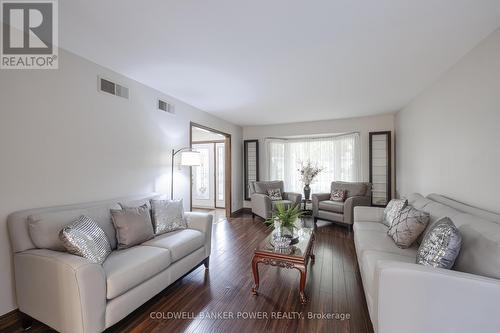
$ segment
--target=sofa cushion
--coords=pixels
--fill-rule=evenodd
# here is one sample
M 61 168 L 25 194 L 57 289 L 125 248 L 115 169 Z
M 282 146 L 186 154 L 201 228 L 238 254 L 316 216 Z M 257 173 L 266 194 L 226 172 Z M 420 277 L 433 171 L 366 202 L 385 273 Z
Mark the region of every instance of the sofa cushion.
M 426 205 L 434 201 L 431 200 L 426 198 L 420 194 L 418 193 L 412 193 L 407 196 L 408 204 L 413 206 L 418 209 L 422 210 Z
M 384 261 L 392 261 L 408 263 L 415 263 L 415 258 L 409 256 L 391 253 L 376 251 L 369 250 L 364 252 L 361 256 L 360 269 L 363 280 L 363 284 L 365 288 L 372 300 L 372 301 L 376 301 L 377 297 L 376 291 L 375 270 L 379 262 Z
M 412 257 L 414 263 L 416 256 L 417 248 L 416 244 L 408 248 L 404 249 L 398 247 L 391 238 L 385 232 L 368 230 L 362 230 L 364 231 L 354 233 L 355 246 L 357 252 L 361 253 L 368 250 L 372 250 L 390 253 Z
M 171 257 L 168 249 L 145 246 L 137 246 L 122 250 L 113 251 L 103 263 L 103 268 L 106 274 L 107 294 L 107 299 L 112 299 L 123 294 L 138 285 L 159 273 L 168 267 L 171 262 Z
M 344 209 L 344 202 L 341 202 L 329 200 L 324 200 L 326 201 L 320 201 L 318 205 L 318 207 L 321 211 L 322 210 L 330 211 L 338 213 L 343 213 Z
M 384 233 L 388 233 L 387 232 L 388 227 L 382 223 L 378 222 L 372 222 L 368 221 L 370 222 L 355 222 L 353 226 L 354 233 L 355 232 L 372 231 L 376 231 Z
M 462 244 L 461 249 L 455 263 L 454 269 L 460 271 L 484 276 L 493 278 L 500 279 L 500 227 L 497 223 L 488 221 L 471 215 L 463 213 L 455 217 L 453 221 L 461 233 L 462 237 Z
M 432 227 L 436 222 L 445 217 L 452 219 L 460 213 L 460 211 L 440 203 L 435 202 L 426 198 L 420 198 L 414 202 L 419 206 L 413 206 L 416 208 L 425 212 L 429 213 L 429 221 L 428 225 L 425 230 L 417 239 L 417 243 L 420 244 L 427 233 Z
M 147 246 L 168 249 L 170 253 L 173 262 L 183 258 L 203 246 L 205 242 L 205 237 L 203 233 L 197 230 L 191 229 L 184 229 L 167 233 L 156 237 L 142 244 L 142 245 Z
M 149 198 L 145 198 L 143 199 L 131 200 L 120 202 L 119 204 L 122 209 L 129 208 L 136 208 L 145 205 L 150 209 L 151 209 L 151 205 L 150 200 Z
M 113 205 L 109 204 L 100 206 L 93 207 L 43 212 L 28 216 L 28 227 L 29 233 L 34 245 L 38 248 L 60 251 L 66 251 L 59 237 L 59 232 L 66 226 L 72 223 L 83 215 L 92 218 L 104 231 L 110 243 L 112 249 L 115 249 L 117 245 L 115 230 L 111 221 L 110 208 L 117 207 Z

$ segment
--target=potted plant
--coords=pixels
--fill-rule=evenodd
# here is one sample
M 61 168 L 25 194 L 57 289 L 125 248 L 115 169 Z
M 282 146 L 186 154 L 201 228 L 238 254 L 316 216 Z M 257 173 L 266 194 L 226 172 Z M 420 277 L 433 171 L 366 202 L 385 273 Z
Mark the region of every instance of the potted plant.
M 300 174 L 301 180 L 304 185 L 304 196 L 305 200 L 309 200 L 311 192 L 310 185 L 321 171 L 323 171 L 323 168 L 318 167 L 311 164 L 310 160 L 308 160 L 306 164 L 302 163 L 299 169 L 298 170 Z
M 303 211 L 301 210 L 299 205 L 288 208 L 282 203 L 277 203 L 276 208 L 273 213 L 271 217 L 264 222 L 268 225 L 271 225 L 274 230 L 276 231 L 277 235 L 287 237 L 294 239 L 294 230 L 299 229 L 298 222 L 299 218 L 303 215 Z

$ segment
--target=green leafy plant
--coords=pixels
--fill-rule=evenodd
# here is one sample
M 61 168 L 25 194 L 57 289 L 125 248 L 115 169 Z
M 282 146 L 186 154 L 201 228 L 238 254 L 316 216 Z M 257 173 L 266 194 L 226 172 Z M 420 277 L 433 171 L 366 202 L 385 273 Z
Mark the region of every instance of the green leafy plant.
M 274 211 L 271 217 L 264 222 L 274 228 L 274 222 L 277 218 L 281 223 L 282 228 L 286 228 L 291 232 L 297 228 L 295 224 L 298 218 L 299 218 L 303 215 L 303 211 L 301 210 L 300 205 L 296 205 L 287 209 L 282 202 L 277 203 Z

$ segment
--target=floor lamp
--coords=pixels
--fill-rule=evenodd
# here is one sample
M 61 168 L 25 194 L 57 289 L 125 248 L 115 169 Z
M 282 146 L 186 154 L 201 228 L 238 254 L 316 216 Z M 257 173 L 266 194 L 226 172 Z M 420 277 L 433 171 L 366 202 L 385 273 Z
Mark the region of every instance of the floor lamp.
M 174 159 L 176 155 L 180 153 L 181 157 L 180 166 L 197 166 L 201 165 L 201 153 L 197 151 L 192 150 L 192 148 L 186 147 L 176 150 L 172 148 L 171 163 L 171 195 L 170 197 L 172 201 L 173 199 L 174 173 Z

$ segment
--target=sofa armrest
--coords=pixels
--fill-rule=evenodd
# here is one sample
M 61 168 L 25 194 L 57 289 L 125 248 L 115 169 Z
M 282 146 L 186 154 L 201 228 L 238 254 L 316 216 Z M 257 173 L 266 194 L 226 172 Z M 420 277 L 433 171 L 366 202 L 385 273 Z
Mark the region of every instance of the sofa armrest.
M 358 206 L 369 206 L 371 203 L 371 198 L 368 196 L 354 196 L 347 198 L 344 203 L 344 223 L 351 224 L 353 224 L 353 209 Z
M 312 197 L 312 201 L 313 215 L 316 216 L 317 216 L 319 209 L 319 202 L 322 201 L 329 200 L 331 195 L 330 193 L 313 193 L 311 199 Z
M 283 195 L 283 199 L 288 200 L 289 200 L 296 205 L 300 204 L 302 200 L 302 194 L 298 193 L 290 192 L 284 192 Z
M 451 270 L 440 269 L 414 264 L 389 261 L 381 261 L 376 265 L 375 281 L 378 285 L 378 332 L 393 333 L 404 331 L 409 333 L 432 332 L 452 333 L 477 331 L 479 326 L 482 332 L 496 332 L 500 326 L 500 316 L 498 316 L 498 301 L 500 297 L 500 281 L 498 280 Z
M 381 223 L 383 222 L 384 212 L 384 208 L 378 207 L 374 207 L 356 206 L 358 207 L 354 207 L 354 222 L 377 222 Z
M 253 193 L 251 196 L 251 202 L 252 212 L 266 219 L 270 217 L 272 212 L 272 203 L 271 199 L 267 195 L 259 193 Z
M 198 230 L 205 234 L 205 244 L 206 254 L 207 258 L 210 255 L 211 251 L 212 228 L 213 220 L 213 216 L 210 214 L 198 212 L 186 212 L 185 215 L 187 222 L 188 228 Z
M 25 313 L 36 319 L 45 323 L 59 332 L 93 333 L 103 331 L 105 327 L 106 289 L 106 280 L 105 273 L 101 265 L 90 262 L 84 258 L 67 253 L 43 249 L 35 249 L 14 254 L 15 281 L 18 305 L 21 312 Z

